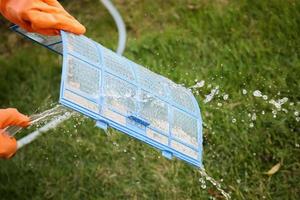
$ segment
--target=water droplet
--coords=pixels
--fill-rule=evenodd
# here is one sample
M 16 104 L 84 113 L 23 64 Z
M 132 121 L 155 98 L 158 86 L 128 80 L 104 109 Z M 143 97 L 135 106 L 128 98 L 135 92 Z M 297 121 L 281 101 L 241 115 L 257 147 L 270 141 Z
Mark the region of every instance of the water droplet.
M 211 90 L 210 94 L 206 95 L 206 97 L 204 101 L 204 103 L 207 103 L 211 101 L 214 97 L 216 95 L 219 93 L 219 86 L 216 86 L 215 88 Z
M 253 93 L 253 96 L 258 97 L 262 97 L 262 95 L 261 91 L 257 90 L 256 89 Z
M 268 102 L 273 105 L 278 109 L 276 110 L 281 110 L 281 106 L 287 102 L 289 100 L 287 99 L 289 98 L 285 97 L 281 99 L 279 99 L 276 101 L 273 99 L 272 99 Z
M 263 95 L 262 97 L 264 100 L 268 100 L 268 96 L 267 95 Z
M 117 147 L 119 146 L 119 144 L 115 142 L 113 142 L 113 145 Z
M 199 171 L 202 177 L 205 177 L 206 179 L 207 180 L 216 187 L 216 188 L 225 198 L 227 200 L 231 199 L 231 198 L 230 194 L 226 192 L 221 188 L 221 184 L 219 183 L 211 177 L 205 172 L 205 169 L 200 169 Z M 201 183 L 201 188 L 205 189 L 206 187 L 205 181 L 203 182 L 202 180 L 204 179 L 200 178 L 199 180 Z
M 257 113 L 253 113 L 251 118 L 254 122 L 255 121 L 257 117 L 256 114 Z
M 281 110 L 286 113 L 288 113 L 288 110 L 284 108 Z
M 205 180 L 203 178 L 199 178 L 199 182 L 203 184 L 205 183 Z
M 201 184 L 201 188 L 204 189 L 206 189 L 206 185 L 205 184 Z
M 205 81 L 203 80 L 199 81 L 197 81 L 197 83 L 191 87 L 189 88 L 195 89 L 203 87 L 205 85 Z M 197 80 L 196 78 L 195 81 Z
M 223 98 L 225 101 L 228 100 L 229 96 L 228 94 L 224 94 L 223 97 Z
M 250 123 L 249 126 L 251 128 L 255 127 L 254 126 L 254 123 Z

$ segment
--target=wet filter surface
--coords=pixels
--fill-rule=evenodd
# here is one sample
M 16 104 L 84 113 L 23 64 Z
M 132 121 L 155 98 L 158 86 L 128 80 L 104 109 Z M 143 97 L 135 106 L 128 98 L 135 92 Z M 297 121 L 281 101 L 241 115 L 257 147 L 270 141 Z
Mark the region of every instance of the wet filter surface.
M 50 37 L 26 32 L 15 25 L 12 29 L 22 35 L 63 56 L 63 63 L 62 78 L 60 92 L 60 103 L 65 106 L 81 113 L 97 121 L 97 126 L 106 130 L 108 126 L 116 129 L 161 150 L 163 155 L 170 159 L 174 156 L 202 169 L 202 120 L 198 104 L 192 93 L 187 89 L 175 83 L 164 77 L 152 72 L 146 68 L 131 61 L 124 57 L 117 54 L 94 41 L 84 36 L 79 36 L 61 31 L 61 36 L 56 36 Z

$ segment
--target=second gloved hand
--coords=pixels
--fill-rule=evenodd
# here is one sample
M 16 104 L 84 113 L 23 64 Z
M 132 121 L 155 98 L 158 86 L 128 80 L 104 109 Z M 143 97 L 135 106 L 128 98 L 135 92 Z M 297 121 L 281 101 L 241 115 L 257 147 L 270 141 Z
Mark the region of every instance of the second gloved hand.
M 15 109 L 10 108 L 8 109 L 0 109 L 0 158 L 7 158 L 5 159 L 12 157 L 15 153 L 17 149 L 17 143 L 16 139 L 10 136 L 6 133 L 4 129 L 9 126 L 18 126 L 25 127 L 29 125 L 30 121 L 29 117 L 26 116 L 20 113 Z
M 10 21 L 20 26 L 26 30 L 30 32 L 34 32 L 46 35 L 58 35 L 60 30 L 67 31 L 76 34 L 85 34 L 85 27 L 82 25 L 63 8 L 57 0 L 0 0 L 0 12 Z

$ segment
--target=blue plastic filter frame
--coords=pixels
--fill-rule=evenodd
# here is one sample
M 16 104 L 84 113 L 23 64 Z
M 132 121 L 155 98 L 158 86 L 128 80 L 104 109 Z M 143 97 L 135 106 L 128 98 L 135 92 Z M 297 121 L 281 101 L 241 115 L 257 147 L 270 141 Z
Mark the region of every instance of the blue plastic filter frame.
M 13 30 L 30 39 L 63 56 L 63 67 L 60 92 L 60 103 L 89 117 L 97 121 L 97 126 L 101 128 L 105 129 L 109 126 L 161 150 L 163 155 L 170 159 L 174 156 L 187 162 L 197 167 L 202 167 L 202 120 L 198 104 L 192 93 L 188 89 L 176 84 L 164 77 L 154 73 L 122 56 L 120 56 L 96 42 L 84 36 L 78 36 L 62 31 L 60 36 L 55 36 L 51 37 L 27 32 L 21 29 L 17 26 L 13 26 Z

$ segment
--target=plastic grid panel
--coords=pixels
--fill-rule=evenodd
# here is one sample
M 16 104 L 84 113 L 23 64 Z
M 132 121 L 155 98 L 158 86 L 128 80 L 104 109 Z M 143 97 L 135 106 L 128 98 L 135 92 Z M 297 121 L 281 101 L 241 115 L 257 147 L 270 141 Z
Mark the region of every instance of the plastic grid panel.
M 16 31 L 24 35 L 33 40 L 46 46 L 47 46 L 57 43 L 61 41 L 61 37 L 59 36 L 47 36 L 35 33 L 31 33 L 26 31 L 19 27 L 16 27 Z
M 139 85 L 144 89 L 153 93 L 162 98 L 167 98 L 167 94 L 165 91 L 165 87 L 167 84 L 167 82 L 159 75 L 158 75 L 143 67 L 134 63 L 132 65 L 136 67 L 134 68 L 137 74 L 137 80 Z
M 70 76 L 65 75 L 62 80 L 61 97 L 61 102 L 65 105 L 93 118 L 98 119 L 121 131 L 137 138 L 162 150 L 164 155 L 173 155 L 198 167 L 202 167 L 202 144 L 200 144 L 202 135 L 200 127 L 202 123 L 198 107 L 195 107 L 195 100 L 191 93 L 186 89 L 177 85 L 164 77 L 158 75 L 139 65 L 132 62 L 125 58 L 120 56 L 83 36 L 77 36 L 63 32 L 62 31 L 63 41 L 64 71 L 68 65 L 73 65 L 73 69 L 69 71 L 74 74 Z M 150 126 L 144 128 L 144 132 L 128 126 L 130 122 L 129 117 L 132 115 L 143 118 L 150 123 Z M 71 62 L 64 62 L 69 55 L 73 55 L 79 59 L 80 67 Z M 93 83 L 96 82 L 100 84 L 102 79 L 102 85 L 91 86 L 87 79 L 94 79 Z M 82 74 L 75 74 L 82 71 L 81 67 L 89 69 Z M 60 53 L 61 47 L 56 47 L 54 43 L 55 50 Z M 99 100 L 95 92 L 97 90 L 101 93 Z M 68 87 L 67 81 L 73 82 L 71 87 Z M 99 73 L 99 79 L 94 75 Z M 69 35 L 74 38 L 69 40 Z M 52 47 L 41 44 L 48 48 Z M 79 86 L 77 82 L 81 82 Z M 86 85 L 82 83 L 86 81 Z M 93 112 L 97 114 L 89 114 Z M 164 121 L 168 123 L 160 123 Z M 99 68 L 99 70 L 93 70 Z
M 67 56 L 68 61 L 68 65 L 67 78 L 66 82 L 68 87 L 72 88 L 73 90 L 82 92 L 95 98 L 99 98 L 100 94 L 100 76 L 99 69 L 97 69 L 86 63 L 72 56 Z
M 185 113 L 176 109 L 173 109 L 173 114 L 172 129 L 171 131 L 173 136 L 174 136 L 182 141 L 183 141 L 190 145 L 195 147 L 196 148 L 200 145 L 198 144 L 197 123 L 197 119 L 196 119 Z
M 46 36 L 39 34 L 35 33 L 31 33 L 26 31 L 19 27 L 15 25 L 16 26 L 12 26 L 11 29 L 22 35 L 27 38 L 57 53 L 62 55 L 62 44 L 61 37 L 59 36 Z
M 190 148 L 179 142 L 175 141 L 171 141 L 171 145 L 170 143 L 171 148 L 172 148 L 177 151 L 182 153 L 194 159 L 197 159 L 199 155 L 198 151 L 196 151 Z
M 146 133 L 147 137 L 162 144 L 167 146 L 169 141 L 169 137 L 166 136 L 161 134 L 158 132 L 151 129 L 147 129 Z
M 103 47 L 100 47 L 103 51 L 104 64 L 106 68 L 108 68 L 112 73 L 125 79 L 130 81 L 134 81 L 134 75 L 128 62 L 127 59 L 120 56 L 108 49 Z
M 77 36 L 72 34 L 68 34 L 67 39 L 68 37 L 68 50 L 71 52 L 76 52 L 78 55 L 83 56 L 83 59 L 86 59 L 90 62 L 92 62 L 96 64 L 97 66 L 100 62 L 100 57 L 97 48 L 96 43 L 95 43 L 84 36 Z
M 56 52 L 60 54 L 64 53 L 63 52 L 63 48 L 62 43 L 56 43 L 58 44 L 50 45 L 49 48 L 50 48 Z
M 153 97 L 150 93 L 143 91 L 141 91 L 139 100 L 140 102 L 140 110 L 139 115 L 143 118 L 149 121 L 152 127 L 160 130 L 168 134 L 169 130 L 168 111 L 168 107 L 167 103 L 164 102 L 157 98 Z
M 126 115 L 137 112 L 136 111 L 137 88 L 133 85 L 116 77 L 116 76 L 109 74 L 105 74 L 104 77 L 104 100 L 105 104 L 109 105 L 110 107 L 111 108 Z
M 192 94 L 185 88 L 179 85 L 175 84 L 170 81 L 168 85 L 169 86 L 170 94 L 172 98 L 172 99 L 175 103 L 179 105 L 184 109 L 189 111 L 190 112 L 195 112 L 195 108 L 194 106 Z
M 82 107 L 88 111 L 88 112 L 90 111 L 95 113 L 99 113 L 100 111 L 100 106 L 96 103 L 82 96 L 77 94 L 72 91 L 66 90 L 66 88 L 63 92 L 63 97 L 64 99 L 77 105 L 78 106 Z M 80 109 L 76 109 L 77 111 L 81 111 Z M 74 110 L 74 107 L 73 108 Z

